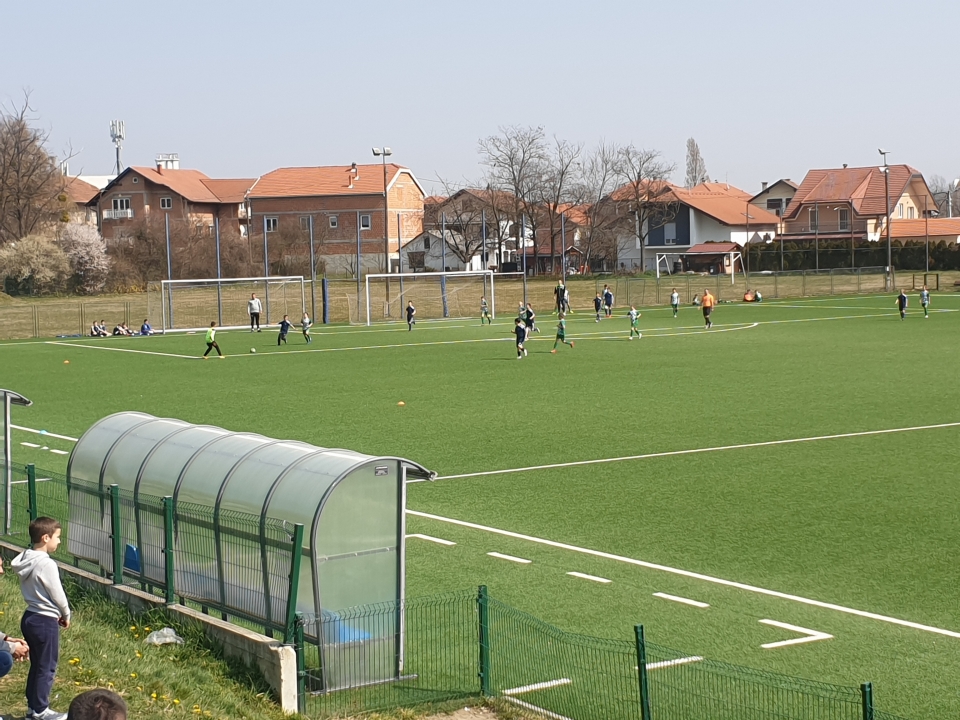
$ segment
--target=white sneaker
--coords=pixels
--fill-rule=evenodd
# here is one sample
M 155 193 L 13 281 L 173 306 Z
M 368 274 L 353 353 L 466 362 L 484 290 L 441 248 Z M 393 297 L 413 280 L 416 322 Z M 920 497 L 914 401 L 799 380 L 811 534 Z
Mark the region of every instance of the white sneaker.
M 57 712 L 48 707 L 44 711 L 37 713 L 31 710 L 26 717 L 27 720 L 66 720 L 67 716 L 67 713 L 63 713 Z

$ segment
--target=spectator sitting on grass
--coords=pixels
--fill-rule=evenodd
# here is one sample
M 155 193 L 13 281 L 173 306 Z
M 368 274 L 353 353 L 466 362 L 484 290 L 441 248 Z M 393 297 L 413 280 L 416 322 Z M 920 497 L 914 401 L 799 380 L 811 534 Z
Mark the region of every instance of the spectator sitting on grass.
M 125 701 L 117 694 L 105 689 L 93 689 L 76 696 L 71 703 L 68 710 L 67 720 L 127 720 L 127 707 Z
M 2 642 L 0 640 L 0 677 L 6 676 L 12 668 L 15 661 L 24 661 L 27 657 L 29 653 L 29 649 L 25 640 L 3 634 Z M 0 558 L 0 575 L 3 574 L 2 558 Z
M 145 318 L 142 325 L 140 329 L 140 335 L 145 336 L 154 334 L 152 327 L 149 323 L 148 319 Z

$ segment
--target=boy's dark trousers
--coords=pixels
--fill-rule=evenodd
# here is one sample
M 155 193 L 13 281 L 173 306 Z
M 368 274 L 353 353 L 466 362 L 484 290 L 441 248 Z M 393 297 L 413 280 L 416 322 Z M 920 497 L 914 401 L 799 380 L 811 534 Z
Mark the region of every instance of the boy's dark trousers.
M 26 696 L 29 709 L 37 713 L 42 712 L 48 708 L 50 695 L 54 682 L 58 662 L 60 631 L 58 619 L 28 611 L 23 614 L 21 622 L 21 632 L 30 649 L 30 666 L 26 686 Z

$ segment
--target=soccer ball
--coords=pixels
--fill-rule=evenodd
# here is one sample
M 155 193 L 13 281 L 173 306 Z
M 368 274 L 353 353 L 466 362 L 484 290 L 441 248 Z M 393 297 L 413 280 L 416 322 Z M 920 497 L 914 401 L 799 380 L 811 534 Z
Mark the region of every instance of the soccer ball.
M 256 348 L 250 348 L 250 353 L 252 354 L 256 354 Z

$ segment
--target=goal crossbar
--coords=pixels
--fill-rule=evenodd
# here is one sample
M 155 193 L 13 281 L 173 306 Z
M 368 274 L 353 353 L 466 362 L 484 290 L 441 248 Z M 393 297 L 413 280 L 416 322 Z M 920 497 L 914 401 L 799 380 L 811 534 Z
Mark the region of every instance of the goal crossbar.
M 365 275 L 366 321 L 366 325 L 372 325 L 371 309 L 370 304 L 371 300 L 370 281 L 382 279 L 387 281 L 395 279 L 401 282 L 405 279 L 417 280 L 430 277 L 436 277 L 442 280 L 447 278 L 451 279 L 472 277 L 479 278 L 488 278 L 490 285 L 490 310 L 492 318 L 496 316 L 496 306 L 494 287 L 494 271 L 488 270 L 475 271 L 428 272 L 406 273 L 373 273 Z
M 235 323 L 224 322 L 224 290 L 247 286 L 246 290 L 252 289 L 256 292 L 263 292 L 263 320 L 269 324 L 271 300 L 271 287 L 291 285 L 298 288 L 299 307 L 306 308 L 305 278 L 301 275 L 294 276 L 268 276 L 233 278 L 204 278 L 169 280 L 160 280 L 159 285 L 160 289 L 161 333 L 182 332 L 196 332 L 204 330 L 207 326 L 188 322 L 189 327 L 175 327 L 175 312 L 179 317 L 178 297 L 189 290 L 210 291 L 209 297 L 199 298 L 195 301 L 198 307 L 190 307 L 192 311 L 202 309 L 203 315 L 217 318 L 217 325 L 222 329 L 239 329 L 247 326 Z M 239 298 L 227 298 L 237 303 Z M 238 313 L 227 313 L 233 317 Z

